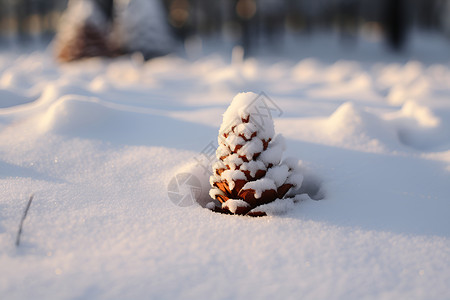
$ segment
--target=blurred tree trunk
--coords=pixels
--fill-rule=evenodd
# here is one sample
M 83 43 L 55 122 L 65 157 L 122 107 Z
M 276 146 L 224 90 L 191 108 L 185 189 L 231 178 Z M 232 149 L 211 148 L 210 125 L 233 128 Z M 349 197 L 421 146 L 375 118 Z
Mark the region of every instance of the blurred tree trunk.
M 393 50 L 398 52 L 403 50 L 405 45 L 407 34 L 407 13 L 408 15 L 407 8 L 403 0 L 388 0 L 385 4 L 385 15 L 384 25 L 386 33 L 387 41 Z

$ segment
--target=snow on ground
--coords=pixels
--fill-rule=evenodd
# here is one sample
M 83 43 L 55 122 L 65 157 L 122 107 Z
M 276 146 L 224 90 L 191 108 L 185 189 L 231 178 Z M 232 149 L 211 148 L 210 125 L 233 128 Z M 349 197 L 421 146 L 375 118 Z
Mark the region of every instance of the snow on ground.
M 330 62 L 312 58 L 295 61 L 266 58 L 242 60 L 235 56 L 232 63 L 218 55 L 210 55 L 192 62 L 175 56 L 159 58 L 143 63 L 138 56 L 114 60 L 92 59 L 62 66 L 56 65 L 48 53 L 43 51 L 21 55 L 5 52 L 0 58 L 0 299 L 244 299 L 255 298 L 322 299 L 449 299 L 450 263 L 450 65 L 448 60 L 432 63 L 414 60 L 385 62 L 345 60 Z M 306 198 L 286 213 L 272 217 L 256 218 L 215 214 L 199 206 L 182 207 L 172 204 L 167 193 L 168 182 L 188 163 L 192 163 L 211 142 L 216 143 L 222 114 L 235 94 L 242 91 L 265 92 L 283 111 L 283 115 L 275 120 L 276 131 L 286 137 L 287 155 L 302 159 L 305 192 L 318 201 Z M 20 247 L 14 245 L 20 219 L 30 194 L 35 196 L 24 224 Z

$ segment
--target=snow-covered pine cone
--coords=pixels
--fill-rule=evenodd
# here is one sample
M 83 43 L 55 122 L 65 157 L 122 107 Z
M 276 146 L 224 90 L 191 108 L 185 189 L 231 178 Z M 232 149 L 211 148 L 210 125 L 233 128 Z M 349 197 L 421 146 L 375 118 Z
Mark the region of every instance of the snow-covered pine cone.
M 256 216 L 262 216 L 267 214 L 259 208 L 263 205 L 270 203 L 278 199 L 283 199 L 291 189 L 299 188 L 303 178 L 297 168 L 298 161 L 290 159 L 282 161 L 282 155 L 285 148 L 284 138 L 280 135 L 275 136 L 273 120 L 269 117 L 265 117 L 264 122 L 258 122 L 256 116 L 249 107 L 258 95 L 251 93 L 239 93 L 233 100 L 223 117 L 223 122 L 219 131 L 218 146 L 216 153 L 217 161 L 213 165 L 213 174 L 210 179 L 211 188 L 210 193 L 211 197 L 221 202 L 222 206 L 214 208 L 215 211 L 234 214 Z
M 68 8 L 62 18 L 60 27 L 55 39 L 55 50 L 58 60 L 66 62 L 71 61 L 86 57 L 105 56 L 110 56 L 114 53 L 111 49 L 109 41 L 110 23 L 104 13 L 94 1 L 86 0 L 71 0 L 69 4 Z

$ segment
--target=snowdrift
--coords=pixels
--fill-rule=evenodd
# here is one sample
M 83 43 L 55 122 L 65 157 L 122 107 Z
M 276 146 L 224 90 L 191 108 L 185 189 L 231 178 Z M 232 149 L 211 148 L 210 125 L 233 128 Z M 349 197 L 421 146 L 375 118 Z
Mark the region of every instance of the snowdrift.
M 447 63 L 431 65 L 417 61 L 376 63 L 341 61 L 333 63 L 310 59 L 296 63 L 234 57 L 232 63 L 213 55 L 192 62 L 169 56 L 144 63 L 136 57 L 109 60 L 91 59 L 64 66 L 55 65 L 47 53 L 39 52 L 25 55 L 2 54 L 0 61 L 0 191 L 0 298 L 11 299 L 175 298 L 200 299 L 207 295 L 211 299 L 285 298 L 324 299 L 449 299 L 450 265 L 450 103 L 450 67 Z M 216 214 L 201 207 L 207 203 L 209 184 L 202 179 L 197 194 L 199 203 L 186 207 L 173 204 L 168 194 L 168 184 L 180 172 L 205 176 L 197 159 L 204 159 L 209 143 L 216 143 L 221 117 L 233 95 L 244 90 L 265 91 L 282 110 L 282 116 L 274 119 L 276 131 L 286 137 L 287 155 L 301 159 L 303 201 L 298 206 L 288 202 L 274 217 L 254 218 Z M 30 193 L 35 196 L 24 224 L 20 248 L 14 244 L 20 218 Z

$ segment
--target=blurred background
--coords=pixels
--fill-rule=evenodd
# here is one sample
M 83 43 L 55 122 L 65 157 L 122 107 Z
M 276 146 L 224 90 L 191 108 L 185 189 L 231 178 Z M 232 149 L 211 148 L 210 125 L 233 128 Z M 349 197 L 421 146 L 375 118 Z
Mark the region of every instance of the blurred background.
M 377 1 L 363 0 L 188 0 L 146 0 L 153 2 L 160 2 L 160 6 L 154 6 L 151 16 L 156 13 L 162 17 L 170 30 L 164 33 L 172 35 L 174 41 L 187 48 L 194 48 L 204 41 L 213 41 L 212 44 L 229 46 L 242 45 L 246 56 L 270 49 L 277 51 L 287 45 L 287 40 L 303 39 L 325 33 L 330 33 L 340 41 L 343 47 L 350 48 L 358 44 L 361 39 L 379 43 L 393 52 L 401 52 L 407 50 L 411 36 L 418 32 L 437 36 L 448 43 L 450 39 L 450 0 L 381 0 Z M 68 0 L 0 0 L 0 43 L 3 48 L 34 45 L 47 45 L 53 38 L 58 29 L 62 15 L 68 4 Z M 127 0 L 91 0 L 96 2 L 108 19 L 114 19 L 114 6 Z

